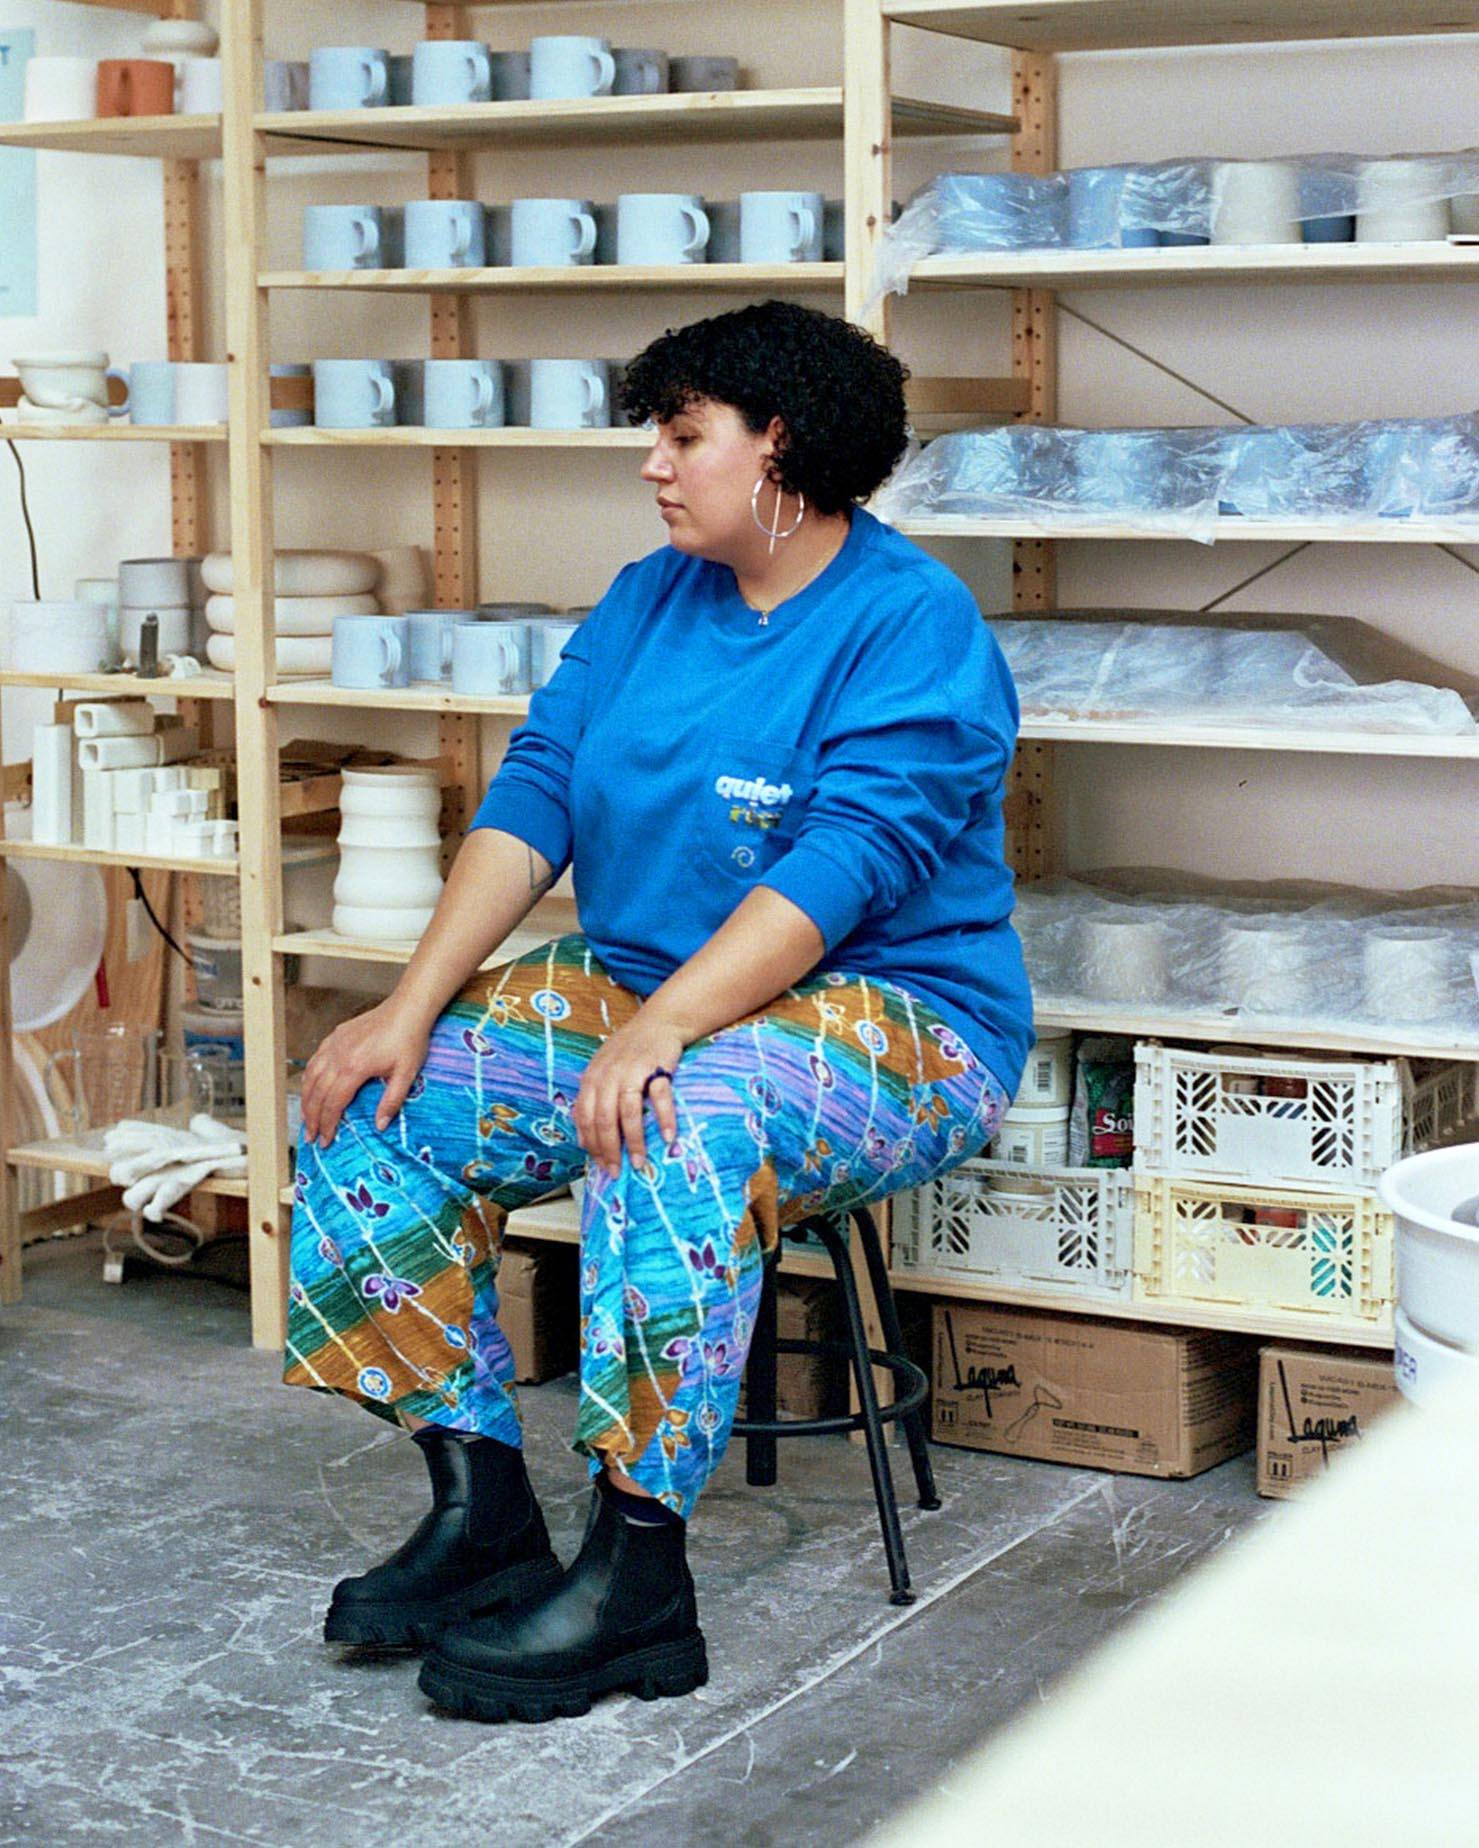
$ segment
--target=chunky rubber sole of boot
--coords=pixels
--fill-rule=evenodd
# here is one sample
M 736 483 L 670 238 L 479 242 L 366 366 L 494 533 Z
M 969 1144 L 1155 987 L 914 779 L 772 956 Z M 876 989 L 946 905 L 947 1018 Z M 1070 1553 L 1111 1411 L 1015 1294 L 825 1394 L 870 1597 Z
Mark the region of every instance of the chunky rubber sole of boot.
M 324 1622 L 325 1642 L 389 1648 L 428 1647 L 447 1626 L 469 1620 L 474 1614 L 503 1609 L 543 1594 L 558 1583 L 563 1573 L 557 1559 L 552 1558 L 519 1563 L 481 1580 L 464 1591 L 439 1600 L 331 1603 Z
M 645 1701 L 684 1695 L 708 1682 L 708 1670 L 704 1637 L 696 1631 L 691 1637 L 627 1653 L 600 1668 L 578 1675 L 542 1680 L 483 1673 L 449 1661 L 433 1652 L 424 1663 L 417 1684 L 439 1707 L 456 1716 L 490 1722 L 517 1720 L 535 1723 L 562 1717 L 578 1717 L 588 1712 L 597 1694 L 626 1691 Z

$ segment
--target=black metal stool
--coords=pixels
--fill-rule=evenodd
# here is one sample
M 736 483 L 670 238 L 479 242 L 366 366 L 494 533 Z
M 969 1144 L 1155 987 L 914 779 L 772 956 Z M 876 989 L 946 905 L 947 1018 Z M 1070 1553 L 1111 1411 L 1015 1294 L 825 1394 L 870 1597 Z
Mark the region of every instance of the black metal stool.
M 734 1424 L 734 1434 L 746 1439 L 746 1481 L 755 1486 L 772 1486 L 777 1480 L 776 1440 L 864 1430 L 892 1588 L 891 1602 L 899 1606 L 913 1602 L 884 1425 L 902 1420 L 922 1509 L 933 1510 L 941 1506 L 935 1487 L 922 1409 L 929 1388 L 925 1373 L 903 1355 L 903 1337 L 876 1224 L 867 1208 L 857 1205 L 844 1214 L 819 1214 L 781 1229 L 781 1239 L 816 1235 L 832 1259 L 845 1315 L 848 1339 L 828 1342 L 777 1338 L 776 1275 L 780 1245 L 767 1261 L 747 1367 L 747 1418 Z M 855 1413 L 822 1418 L 781 1420 L 777 1415 L 777 1354 L 841 1353 L 850 1360 L 861 1409 Z M 866 1263 L 888 1350 L 869 1349 L 844 1226 L 850 1216 Z M 898 1384 L 894 1403 L 880 1408 L 871 1372 L 874 1365 L 889 1370 Z

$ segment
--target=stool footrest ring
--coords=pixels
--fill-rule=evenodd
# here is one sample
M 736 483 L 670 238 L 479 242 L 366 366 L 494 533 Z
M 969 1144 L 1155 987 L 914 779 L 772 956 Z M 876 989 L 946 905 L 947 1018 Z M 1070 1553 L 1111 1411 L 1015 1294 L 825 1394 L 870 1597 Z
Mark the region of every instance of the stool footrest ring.
M 879 1408 L 879 1421 L 886 1424 L 909 1414 L 922 1405 L 929 1391 L 927 1378 L 918 1366 L 901 1356 L 869 1348 L 868 1353 L 872 1365 L 890 1370 L 898 1383 L 898 1395 L 891 1404 Z M 795 1437 L 850 1433 L 866 1428 L 862 1411 L 830 1417 L 753 1422 L 739 1419 L 733 1425 L 734 1436 Z M 780 1339 L 774 1344 L 778 1353 L 809 1355 L 838 1354 L 848 1359 L 853 1351 L 847 1342 L 794 1339 Z

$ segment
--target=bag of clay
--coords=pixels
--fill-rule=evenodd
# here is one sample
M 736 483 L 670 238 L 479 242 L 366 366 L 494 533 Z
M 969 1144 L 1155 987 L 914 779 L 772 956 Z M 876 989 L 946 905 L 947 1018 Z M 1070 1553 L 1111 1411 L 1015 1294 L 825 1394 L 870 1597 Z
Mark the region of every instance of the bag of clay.
M 1086 1035 L 1078 1046 L 1074 1090 L 1069 1125 L 1069 1163 L 1075 1167 L 1129 1168 L 1133 1157 L 1133 1115 L 1135 1080 L 1134 1043 L 1126 1037 Z

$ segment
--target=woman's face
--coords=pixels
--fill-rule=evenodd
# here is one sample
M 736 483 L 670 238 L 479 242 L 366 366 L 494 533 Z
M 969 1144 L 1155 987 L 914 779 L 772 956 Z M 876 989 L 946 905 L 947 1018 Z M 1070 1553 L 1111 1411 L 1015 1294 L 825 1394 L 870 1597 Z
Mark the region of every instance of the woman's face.
M 751 513 L 751 493 L 784 427 L 776 417 L 766 432 L 752 433 L 734 406 L 704 398 L 656 427 L 655 439 L 640 475 L 655 487 L 660 515 L 675 549 L 720 562 L 734 563 L 752 551 L 751 539 L 758 535 Z M 769 517 L 771 490 L 762 492 L 762 511 Z

